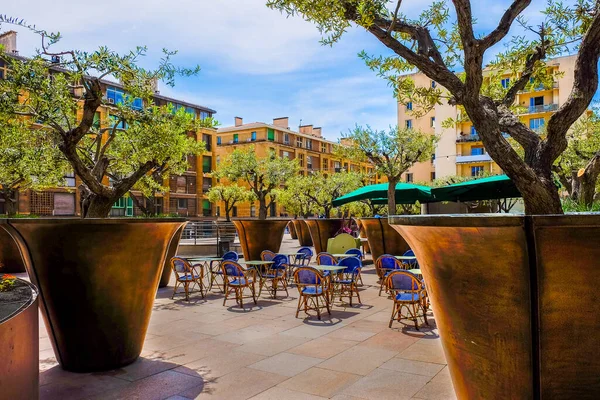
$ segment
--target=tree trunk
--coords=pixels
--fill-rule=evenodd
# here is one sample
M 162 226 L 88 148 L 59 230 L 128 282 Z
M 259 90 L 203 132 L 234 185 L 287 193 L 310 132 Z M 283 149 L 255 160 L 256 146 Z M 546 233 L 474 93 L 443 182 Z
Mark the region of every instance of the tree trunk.
M 324 207 L 324 212 L 325 218 L 329 219 L 330 217 L 331 209 L 328 207 Z
M 154 208 L 152 203 L 151 207 L 144 206 L 143 202 L 139 199 L 133 193 L 129 192 L 129 194 L 132 199 L 132 200 L 136 207 L 138 207 L 146 217 L 150 217 L 154 214 L 153 210 Z
M 267 218 L 267 209 L 266 200 L 265 196 L 261 196 L 260 198 L 259 196 L 259 212 L 258 219 L 261 220 L 266 220 Z
M 388 188 L 387 192 L 388 200 L 388 215 L 395 215 L 397 211 L 396 209 L 395 190 L 396 184 L 398 183 L 398 179 L 392 179 L 388 176 Z
M 226 201 L 224 201 L 225 210 L 226 216 L 226 222 L 230 222 L 230 212 L 232 209 L 234 205 L 235 204 L 228 205 L 230 204 Z
M 4 200 L 5 202 L 5 210 L 8 217 L 13 216 L 17 214 L 17 203 L 14 198 L 15 196 L 15 190 L 6 188 L 8 189 L 1 190 L 0 194 Z
M 511 178 L 521 193 L 525 204 L 525 213 L 529 215 L 563 214 L 563 211 L 557 187 L 551 177 L 543 178 L 538 176 L 538 180 L 533 182 L 525 183 L 522 176 L 515 176 Z
M 82 193 L 82 218 L 107 218 L 114 204 L 118 199 L 98 196 L 92 193 L 90 193 L 84 196 Z

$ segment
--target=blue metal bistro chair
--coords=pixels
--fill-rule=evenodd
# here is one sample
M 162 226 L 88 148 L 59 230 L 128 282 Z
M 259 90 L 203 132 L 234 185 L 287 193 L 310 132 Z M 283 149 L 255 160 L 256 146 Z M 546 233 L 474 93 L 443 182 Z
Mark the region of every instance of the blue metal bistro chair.
M 359 258 L 361 261 L 361 263 L 364 259 L 364 255 L 362 251 L 360 249 L 356 248 L 351 248 L 346 251 L 345 254 L 352 254 Z M 359 274 L 359 281 L 361 286 L 363 285 L 362 278 L 361 274 L 360 276 Z
M 358 282 L 360 278 L 362 263 L 358 257 L 349 257 L 341 260 L 337 265 L 347 267 L 334 277 L 334 287 L 341 301 L 343 297 L 349 297 L 349 303 L 352 307 L 354 293 L 356 294 L 359 304 L 362 304 L 358 289 Z
M 393 270 L 387 277 L 387 286 L 393 298 L 394 303 L 389 325 L 390 329 L 394 320 L 401 322 L 402 319 L 412 320 L 417 330 L 419 329 L 418 324 L 418 318 L 422 316 L 426 325 L 429 325 L 426 317 L 427 305 L 426 292 L 422 283 L 417 276 L 406 270 Z M 408 312 L 405 316 L 402 312 L 403 308 Z
M 222 262 L 221 266 L 224 280 L 224 289 L 225 295 L 223 305 L 225 305 L 230 293 L 235 292 L 236 301 L 241 308 L 244 308 L 243 303 L 244 295 L 244 289 L 248 288 L 250 289 L 252 298 L 255 304 L 257 303 L 255 286 L 256 276 L 256 271 L 253 269 L 246 270 L 241 267 L 241 265 L 234 261 L 228 260 Z
M 299 292 L 299 296 L 296 319 L 301 309 L 308 315 L 308 310 L 316 310 L 319 321 L 321 318 L 321 309 L 326 308 L 329 315 L 331 314 L 328 293 L 328 278 L 324 277 L 319 271 L 311 267 L 298 267 L 294 274 L 294 279 Z
M 209 290 L 213 290 L 212 289 L 214 283 L 220 290 L 222 288 L 217 281 L 217 278 L 220 277 L 224 281 L 222 269 L 220 265 L 222 261 L 210 261 L 210 277 Z M 222 260 L 224 261 L 228 260 L 237 262 L 239 259 L 239 255 L 233 251 L 229 251 L 222 256 Z M 224 291 L 224 287 L 222 290 Z
M 203 288 L 204 289 L 202 278 L 203 274 L 203 266 L 200 264 L 196 265 L 192 265 L 185 259 L 178 257 L 173 257 L 170 261 L 171 266 L 176 278 L 176 282 L 172 298 L 172 300 L 177 293 L 178 288 L 183 285 L 186 301 L 189 301 L 189 293 L 191 293 L 194 285 L 198 286 L 200 294 L 204 298 Z
M 388 275 L 393 271 L 397 270 L 402 269 L 402 263 L 392 255 L 388 254 L 384 254 L 377 259 L 375 264 L 379 274 L 381 277 L 379 296 L 381 296 L 383 289 L 386 284 Z M 387 287 L 386 290 L 387 293 Z

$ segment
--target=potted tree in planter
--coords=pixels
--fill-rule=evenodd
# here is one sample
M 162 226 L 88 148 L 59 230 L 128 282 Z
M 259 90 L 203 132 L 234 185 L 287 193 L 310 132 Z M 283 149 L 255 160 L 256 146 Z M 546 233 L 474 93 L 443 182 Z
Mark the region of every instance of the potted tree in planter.
M 246 184 L 259 202 L 259 211 L 258 220 L 246 218 L 234 220 L 244 255 L 245 260 L 260 260 L 260 253 L 264 250 L 279 251 L 285 228 L 289 220 L 285 219 L 267 219 L 267 211 L 271 204 L 275 201 L 274 190 L 284 184 L 289 179 L 296 175 L 298 167 L 296 161 L 278 157 L 274 152 L 270 152 L 266 157 L 261 158 L 257 157 L 254 147 L 250 145 L 249 149 L 236 149 L 225 159 L 221 161 L 216 173 L 217 178 L 223 178 L 231 182 L 240 182 Z
M 415 130 L 396 127 L 392 128 L 388 131 L 380 131 L 357 126 L 343 137 L 344 145 L 336 146 L 335 152 L 341 157 L 364 161 L 368 159 L 374 166 L 375 172 L 386 177 L 388 184 L 387 206 L 389 215 L 394 215 L 396 211 L 395 189 L 400 180 L 403 173 L 416 163 L 429 160 L 434 152 L 437 137 Z M 403 254 L 409 247 L 405 240 L 391 227 L 386 218 L 362 218 L 361 223 L 366 233 L 373 260 L 384 254 Z
M 63 368 L 74 371 L 92 371 L 112 369 L 133 362 L 140 354 L 167 250 L 175 233 L 185 222 L 179 219 L 148 220 L 106 219 L 113 204 L 143 178 L 154 174 L 164 178 L 169 172 L 177 174 L 186 169 L 188 156 L 202 153 L 204 146 L 193 137 L 198 126 L 212 125 L 212 121 L 199 121 L 182 109 L 177 110 L 171 105 L 156 105 L 153 84 L 157 79 L 172 85 L 176 75 L 190 75 L 198 71 L 175 67 L 170 60 L 173 53 L 167 52 L 155 71 L 144 70 L 137 63 L 147 50 L 141 47 L 125 55 L 119 55 L 103 47 L 92 53 L 75 50 L 52 51 L 50 47 L 58 41 L 59 36 L 26 26 L 24 22 L 3 17 L 1 22 L 24 25 L 42 37 L 41 49 L 33 58 L 25 59 L 5 54 L 0 55 L 10 69 L 10 79 L 0 80 L 1 106 L 3 113 L 42 125 L 46 141 L 55 143 L 80 180 L 82 219 L 15 219 L 3 221 L 0 225 L 17 243 L 30 277 L 40 290 L 43 315 L 59 362 Z M 119 88 L 111 103 L 104 94 L 106 85 Z M 103 80 L 108 75 L 120 80 L 122 84 L 112 84 Z M 99 119 L 97 113 L 102 110 L 111 116 Z
M 235 227 L 230 218 L 233 207 L 240 202 L 252 201 L 255 199 L 254 194 L 247 189 L 236 184 L 232 184 L 228 185 L 220 185 L 212 187 L 208 192 L 207 195 L 208 200 L 212 203 L 222 202 L 224 207 L 225 215 L 225 221 L 214 221 L 219 230 L 219 236 L 221 241 L 233 242 L 235 239 Z
M 415 21 L 405 17 L 399 1 L 393 11 L 386 10 L 384 2 L 273 0 L 268 4 L 289 13 L 297 13 L 320 26 L 331 42 L 338 40 L 352 23 L 363 27 L 394 54 L 380 57 L 364 56 L 369 66 L 388 78 L 400 99 L 420 100 L 424 107 L 432 107 L 447 97 L 451 103 L 463 106 L 492 158 L 515 183 L 524 200 L 526 216 L 433 216 L 391 217 L 391 221 L 415 251 L 428 287 L 457 398 L 595 398 L 600 394 L 597 382 L 600 366 L 588 360 L 597 347 L 597 336 L 589 334 L 600 329 L 600 319 L 587 316 L 600 314 L 599 304 L 594 300 L 600 280 L 597 261 L 600 257 L 600 215 L 563 215 L 559 194 L 552 175 L 552 166 L 568 146 L 567 133 L 588 107 L 598 87 L 598 62 L 600 55 L 600 13 L 598 1 L 581 1 L 572 5 L 551 1 L 544 11 L 540 27 L 531 26 L 521 17 L 531 2 L 515 0 L 506 8 L 493 30 L 475 32 L 473 11 L 469 0 L 432 3 Z M 524 89 L 553 83 L 544 60 L 567 51 L 576 52 L 571 94 L 546 123 L 546 133 L 543 137 L 522 122 L 513 106 L 517 94 Z M 517 19 L 532 36 L 513 31 L 517 36 L 506 41 L 508 48 L 496 57 L 489 75 L 483 73 L 486 52 L 505 39 Z M 416 90 L 413 81 L 400 75 L 417 68 L 438 84 Z M 510 136 L 524 148 L 524 157 L 520 157 L 503 134 Z M 457 66 L 465 72 L 459 76 L 453 72 Z M 450 25 L 457 27 L 451 35 L 446 28 Z M 565 273 L 565 264 L 577 274 Z
M 38 291 L 33 285 L 26 281 L 7 274 L 0 273 L 0 360 L 0 385 L 2 389 L 2 395 L 11 399 L 37 399 L 39 395 L 39 328 L 38 305 Z
M 306 178 L 302 176 L 295 176 L 287 181 L 284 189 L 276 189 L 274 192 L 278 202 L 281 206 L 285 207 L 286 211 L 294 215 L 294 219 L 288 223 L 288 227 L 296 232 L 296 237 L 299 241 L 300 246 L 312 246 L 313 242 L 306 221 L 309 216 L 314 215 L 314 205 L 312 200 L 306 196 L 307 187 L 306 186 Z
M 327 250 L 327 243 L 330 238 L 335 236 L 344 226 L 344 219 L 340 218 L 331 219 L 330 216 L 333 206 L 332 201 L 337 198 L 361 186 L 363 176 L 359 173 L 347 171 L 337 173 L 333 173 L 328 175 L 318 172 L 310 175 L 306 177 L 307 181 L 305 194 L 307 198 L 311 199 L 317 212 L 322 214 L 326 218 L 310 219 L 306 220 L 312 239 L 316 254 Z

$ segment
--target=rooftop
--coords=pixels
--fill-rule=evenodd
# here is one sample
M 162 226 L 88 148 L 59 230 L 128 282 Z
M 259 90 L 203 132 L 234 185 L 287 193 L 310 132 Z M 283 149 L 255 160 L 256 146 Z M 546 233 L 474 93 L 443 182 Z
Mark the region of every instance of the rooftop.
M 295 318 L 297 291 L 295 287 L 289 287 L 290 297 L 273 300 L 263 293 L 256 305 L 242 310 L 232 301 L 223 306 L 223 296 L 216 288 L 203 299 L 197 294 L 192 295 L 188 304 L 181 295 L 171 299 L 173 284 L 158 291 L 149 328 L 141 357 L 131 365 L 116 370 L 99 373 L 68 373 L 58 366 L 44 326 L 40 322 L 40 399 L 122 399 L 126 398 L 182 400 L 189 399 L 376 399 L 451 399 L 455 397 L 444 355 L 432 315 L 428 317 L 431 327 L 423 326 L 419 332 L 411 326 L 395 322 L 392 328 L 387 328 L 393 302 L 385 296 L 378 296 L 377 278 L 372 263 L 363 270 L 364 285 L 360 291 L 362 305 L 353 307 L 336 301 L 329 317 L 319 321 L 313 316 Z M 298 250 L 298 242 L 285 235 L 281 252 Z

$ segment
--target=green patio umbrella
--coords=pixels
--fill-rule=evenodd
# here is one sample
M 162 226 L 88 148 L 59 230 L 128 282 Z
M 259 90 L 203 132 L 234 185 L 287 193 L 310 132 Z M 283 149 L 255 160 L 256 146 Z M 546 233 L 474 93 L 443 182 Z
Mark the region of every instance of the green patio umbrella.
M 333 206 L 337 207 L 352 202 L 362 200 L 373 200 L 380 201 L 384 204 L 387 204 L 387 195 L 388 183 L 377 184 L 365 186 L 352 192 L 333 200 Z M 412 204 L 417 201 L 422 202 L 429 202 L 433 200 L 430 187 L 408 183 L 398 183 L 396 186 L 395 198 L 397 204 Z
M 517 198 L 522 196 L 508 176 L 504 175 L 498 175 L 469 181 L 431 189 L 431 194 L 435 199 L 435 201 L 458 201 L 462 202 L 471 201 L 499 199 L 508 198 Z

